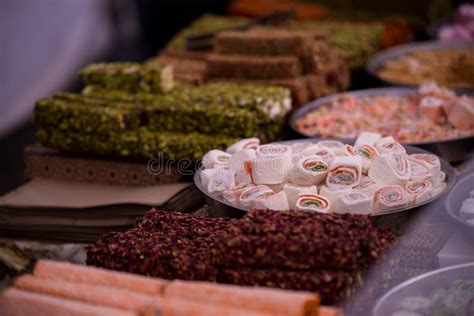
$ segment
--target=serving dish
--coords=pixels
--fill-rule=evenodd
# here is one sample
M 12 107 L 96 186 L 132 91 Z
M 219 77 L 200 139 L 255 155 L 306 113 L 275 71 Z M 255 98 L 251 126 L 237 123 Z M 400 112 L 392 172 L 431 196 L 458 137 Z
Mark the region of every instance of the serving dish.
M 381 78 L 378 73 L 379 68 L 383 67 L 386 62 L 390 61 L 419 50 L 432 51 L 450 49 L 456 49 L 463 50 L 471 48 L 474 48 L 474 43 L 467 41 L 442 42 L 440 41 L 426 41 L 424 42 L 418 42 L 405 44 L 396 46 L 379 52 L 370 58 L 366 67 L 366 71 L 371 75 L 387 85 L 397 85 L 410 86 L 414 87 L 415 85 L 408 84 L 401 81 L 396 81 L 384 79 Z M 465 90 L 474 90 L 467 88 L 465 89 L 460 89 L 460 91 Z
M 459 215 L 461 206 L 464 200 L 468 198 L 470 191 L 474 190 L 474 173 L 470 173 L 462 177 L 448 194 L 446 199 L 445 206 L 447 212 L 451 219 L 462 229 L 463 235 L 473 241 L 474 241 L 474 226 L 461 219 Z
M 417 146 L 443 157 L 450 162 L 453 162 L 465 160 L 472 152 L 472 148 L 474 148 L 474 136 L 468 136 L 459 138 L 431 141 L 427 141 L 403 143 L 405 145 Z M 297 126 L 297 121 L 312 112 L 323 107 L 330 106 L 333 102 L 346 96 L 348 92 L 323 97 L 309 103 L 300 108 L 292 114 L 289 123 L 293 130 L 300 135 L 321 140 L 324 138 L 318 135 L 314 136 L 304 132 Z M 416 92 L 418 88 L 412 87 L 391 87 L 387 88 L 377 88 L 351 91 L 350 95 L 356 98 L 361 98 L 377 96 L 398 97 L 406 97 Z M 344 138 L 332 137 L 332 139 L 339 140 L 345 143 L 350 143 L 355 141 L 355 139 L 349 138 Z M 472 91 L 466 93 L 471 96 L 474 96 L 474 92 Z
M 436 270 L 413 278 L 399 285 L 392 289 L 381 298 L 377 302 L 373 310 L 373 316 L 389 316 L 396 315 L 395 313 L 404 307 L 399 305 L 405 298 L 428 297 L 433 296 L 435 289 L 446 288 L 451 286 L 455 280 L 466 280 L 474 281 L 474 263 L 467 263 Z M 418 315 L 425 315 L 423 314 L 415 314 Z
M 389 227 L 397 230 L 408 220 L 413 216 L 416 210 L 423 205 L 427 204 L 441 197 L 453 187 L 456 182 L 456 174 L 454 168 L 444 159 L 440 157 L 441 170 L 446 173 L 446 188 L 436 196 L 416 205 L 401 209 L 373 214 L 370 214 L 375 225 L 379 227 Z M 212 216 L 241 217 L 245 215 L 247 211 L 233 206 L 227 203 L 218 195 L 207 192 L 207 189 L 201 184 L 201 175 L 202 169 L 198 169 L 194 175 L 194 182 L 197 188 L 204 194 L 206 202 L 209 207 L 209 211 Z M 423 149 L 411 146 L 404 146 L 409 154 L 421 153 L 426 154 L 431 154 L 431 153 Z M 304 140 L 292 140 L 277 142 L 280 144 L 290 145 L 293 143 L 302 141 Z M 314 139 L 309 139 L 304 141 L 315 142 L 317 141 Z M 348 142 L 352 144 L 354 142 Z

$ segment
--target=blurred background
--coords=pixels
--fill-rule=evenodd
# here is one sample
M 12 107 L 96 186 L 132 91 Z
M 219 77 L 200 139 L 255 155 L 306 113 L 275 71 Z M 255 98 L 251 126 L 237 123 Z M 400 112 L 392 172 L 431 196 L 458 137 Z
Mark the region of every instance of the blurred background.
M 398 19 L 392 29 L 391 37 L 384 37 L 385 42 L 396 41 L 407 35 L 423 41 L 433 35 L 432 28 L 450 19 L 461 1 L 437 0 L 404 0 L 390 1 L 368 0 L 295 1 L 285 0 L 226 1 L 220 0 L 69 0 L 0 0 L 0 112 L 0 195 L 16 187 L 24 181 L 23 147 L 34 142 L 34 125 L 32 119 L 32 111 L 35 100 L 59 90 L 79 91 L 81 86 L 77 71 L 91 62 L 124 60 L 143 61 L 154 56 L 165 47 L 177 32 L 205 13 L 224 15 L 243 15 L 254 18 L 279 10 L 294 9 L 296 18 L 306 20 L 383 20 L 390 17 Z M 410 32 L 399 32 L 408 24 Z M 399 24 L 400 18 L 405 23 Z

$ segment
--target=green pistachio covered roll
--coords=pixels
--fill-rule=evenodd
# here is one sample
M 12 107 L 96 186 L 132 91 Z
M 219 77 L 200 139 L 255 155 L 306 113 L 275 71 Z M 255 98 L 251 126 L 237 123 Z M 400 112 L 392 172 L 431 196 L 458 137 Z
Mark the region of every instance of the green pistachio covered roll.
M 138 92 L 140 91 L 158 93 L 166 93 L 173 89 L 174 82 L 173 70 L 171 66 L 142 65 L 138 63 L 124 62 L 117 63 L 102 63 L 92 64 L 84 68 L 80 74 L 87 85 L 96 85 L 108 89 L 118 89 L 133 92 Z

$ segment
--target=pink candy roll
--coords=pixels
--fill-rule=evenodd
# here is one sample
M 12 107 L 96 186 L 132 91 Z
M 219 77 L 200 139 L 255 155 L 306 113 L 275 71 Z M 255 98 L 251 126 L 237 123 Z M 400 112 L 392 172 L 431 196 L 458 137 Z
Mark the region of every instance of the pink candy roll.
M 283 191 L 286 193 L 288 201 L 289 207 L 292 211 L 296 209 L 296 202 L 298 198 L 301 194 L 318 194 L 318 191 L 316 186 L 315 185 L 309 186 L 303 186 L 291 183 L 285 183 L 283 187 Z
M 379 154 L 391 153 L 392 152 L 400 154 L 406 154 L 406 150 L 400 143 L 394 142 L 387 142 L 375 146 Z
M 318 184 L 324 181 L 328 173 L 328 167 L 327 163 L 323 161 L 321 157 L 317 156 L 302 157 L 294 166 L 288 177 L 291 182 L 300 185 L 313 185 Z
M 410 157 L 408 159 L 410 166 L 410 180 L 416 181 L 421 180 L 426 180 L 431 182 L 434 183 L 434 180 L 432 172 L 425 166 L 422 162 Z
M 347 187 L 352 188 L 356 186 L 360 183 L 362 172 L 362 158 L 358 156 L 345 156 L 343 157 L 336 157 L 330 167 L 326 180 L 326 185 L 330 187 Z
M 265 209 L 277 211 L 284 211 L 289 210 L 289 206 L 286 194 L 283 190 L 277 193 L 260 195 L 255 198 L 253 202 L 253 209 L 257 209 L 260 210 Z
M 405 184 L 410 178 L 410 166 L 408 161 L 406 157 L 402 155 L 395 153 L 390 153 L 386 154 L 383 154 L 377 157 L 371 164 L 368 171 L 368 176 L 376 182 L 381 185 L 396 184 Z
M 345 144 L 339 141 L 327 140 L 323 141 L 321 141 L 317 143 L 320 147 L 324 147 L 328 148 L 332 150 L 336 156 L 340 156 L 344 155 L 345 149 Z
M 363 175 L 360 183 L 358 186 L 354 187 L 354 191 L 365 194 L 372 197 L 375 193 L 380 187 L 375 181 L 368 176 Z
M 434 178 L 436 179 L 441 171 L 441 164 L 439 159 L 436 155 L 430 154 L 411 154 L 409 157 L 416 160 L 420 162 L 432 173 Z
M 321 157 L 322 160 L 328 164 L 329 167 L 336 157 L 336 155 L 333 151 L 332 149 L 325 147 L 321 147 L 317 150 L 316 150 L 314 154 L 320 157 Z
M 238 185 L 235 188 L 223 191 L 223 200 L 228 203 L 235 206 L 238 206 L 239 200 L 240 195 L 247 189 L 255 187 L 254 185 L 247 183 L 242 183 Z
M 448 121 L 455 127 L 461 129 L 474 130 L 474 103 L 473 99 L 469 99 L 468 97 L 462 97 L 464 98 L 459 98 L 457 102 L 453 106 L 449 113 L 448 117 Z
M 339 197 L 337 203 L 338 203 L 337 212 L 345 214 L 345 213 L 366 215 L 372 213 L 373 207 L 373 196 L 370 196 L 363 193 L 357 192 L 352 192 L 350 193 L 344 194 Z
M 265 195 L 270 195 L 274 193 L 268 186 L 264 185 L 257 185 L 259 186 L 251 187 L 249 188 L 244 190 L 240 195 L 238 203 L 239 207 L 249 210 L 253 207 L 253 203 L 254 199 L 260 196 Z
M 257 138 L 246 138 L 248 139 L 243 139 L 237 142 L 230 146 L 226 149 L 226 152 L 232 155 L 242 150 L 247 149 L 256 149 L 260 144 L 260 140 Z
M 301 194 L 297 200 L 296 205 L 296 210 L 301 211 L 306 211 L 324 213 L 330 213 L 330 203 L 328 199 L 323 196 L 314 194 Z
M 211 150 L 204 155 L 202 159 L 202 163 L 205 169 L 206 168 L 223 168 L 227 169 L 229 164 L 229 161 L 231 157 L 231 155 L 225 152 L 220 150 L 214 149 L 215 150 Z
M 415 181 L 410 181 L 405 184 L 404 188 L 408 194 L 409 203 L 412 205 L 416 205 L 425 201 L 431 198 L 433 190 L 433 184 L 426 180 L 417 180 Z
M 365 175 L 366 174 L 373 160 L 375 160 L 379 155 L 378 151 L 374 146 L 366 144 L 360 144 L 362 145 L 358 145 L 353 148 L 353 154 L 362 157 L 362 171 Z
M 382 212 L 394 210 L 402 209 L 408 206 L 409 201 L 408 200 L 407 194 L 403 188 L 399 185 L 389 185 L 381 188 L 375 192 L 374 199 L 374 212 Z
M 434 122 L 442 123 L 444 119 L 444 113 L 443 104 L 447 102 L 447 101 L 440 98 L 435 97 L 431 96 L 426 96 L 421 99 L 419 105 L 419 110 L 422 116 L 427 118 Z

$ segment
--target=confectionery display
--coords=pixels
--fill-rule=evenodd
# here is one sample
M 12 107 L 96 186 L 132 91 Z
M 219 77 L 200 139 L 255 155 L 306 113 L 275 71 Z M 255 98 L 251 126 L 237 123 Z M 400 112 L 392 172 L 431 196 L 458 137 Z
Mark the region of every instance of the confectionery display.
M 378 133 L 392 135 L 398 141 L 404 143 L 414 143 L 428 141 L 439 141 L 464 137 L 474 137 L 474 98 L 469 95 L 456 94 L 451 90 L 440 87 L 433 83 L 429 83 L 420 86 L 417 91 L 406 97 L 385 96 L 381 95 L 362 97 L 355 97 L 348 94 L 336 99 L 326 106 L 319 107 L 300 118 L 295 122 L 299 131 L 308 136 L 354 138 L 360 133 L 367 130 Z
M 474 80 L 472 74 L 474 71 L 474 48 L 462 49 L 426 50 L 420 49 L 386 62 L 381 68 L 377 70 L 377 74 L 381 79 L 402 84 L 418 85 L 428 81 L 435 81 L 437 84 L 454 88 L 474 88 Z
M 304 142 L 294 142 L 289 145 L 277 144 L 259 145 L 258 139 L 244 139 L 229 147 L 226 151 L 212 150 L 203 157 L 203 169 L 200 174 L 201 184 L 209 194 L 237 208 L 247 210 L 255 209 L 292 210 L 326 213 L 375 214 L 402 209 L 420 204 L 440 194 L 446 187 L 446 175 L 441 169 L 439 158 L 432 154 L 407 154 L 405 148 L 390 136 L 386 137 L 372 132 L 362 132 L 353 146 L 336 141 Z
M 213 218 L 152 210 L 139 220 L 134 228 L 126 232 L 107 234 L 88 248 L 87 264 L 122 271 L 131 272 L 169 279 L 196 280 L 254 286 L 261 286 L 317 292 L 321 296 L 323 303 L 331 303 L 347 298 L 360 283 L 364 271 L 374 263 L 388 245 L 390 238 L 385 231 L 375 229 L 367 217 L 360 215 L 323 214 L 308 212 L 299 212 L 253 211 L 241 219 Z
M 442 0 L 425 3 L 359 1 L 311 2 L 299 0 L 233 0 L 225 2 L 122 1 L 104 6 L 88 6 L 92 18 L 87 21 L 79 14 L 73 32 L 65 27 L 60 33 L 71 41 L 42 41 L 39 32 L 36 54 L 22 52 L 14 45 L 6 52 L 24 62 L 18 70 L 24 82 L 15 77 L 1 90 L 5 104 L 21 102 L 25 105 L 3 115 L 9 122 L 0 128 L 2 151 L 0 211 L 0 316 L 82 316 L 319 316 L 370 315 L 379 316 L 474 315 L 473 246 L 474 204 L 474 48 L 472 44 L 474 5 Z M 45 8 L 40 33 L 56 29 L 58 20 L 50 19 Z M 19 27 L 11 37 L 26 42 L 20 35 L 29 28 Z M 5 73 L 14 74 L 18 64 L 14 58 Z M 106 28 L 80 36 L 100 25 Z

